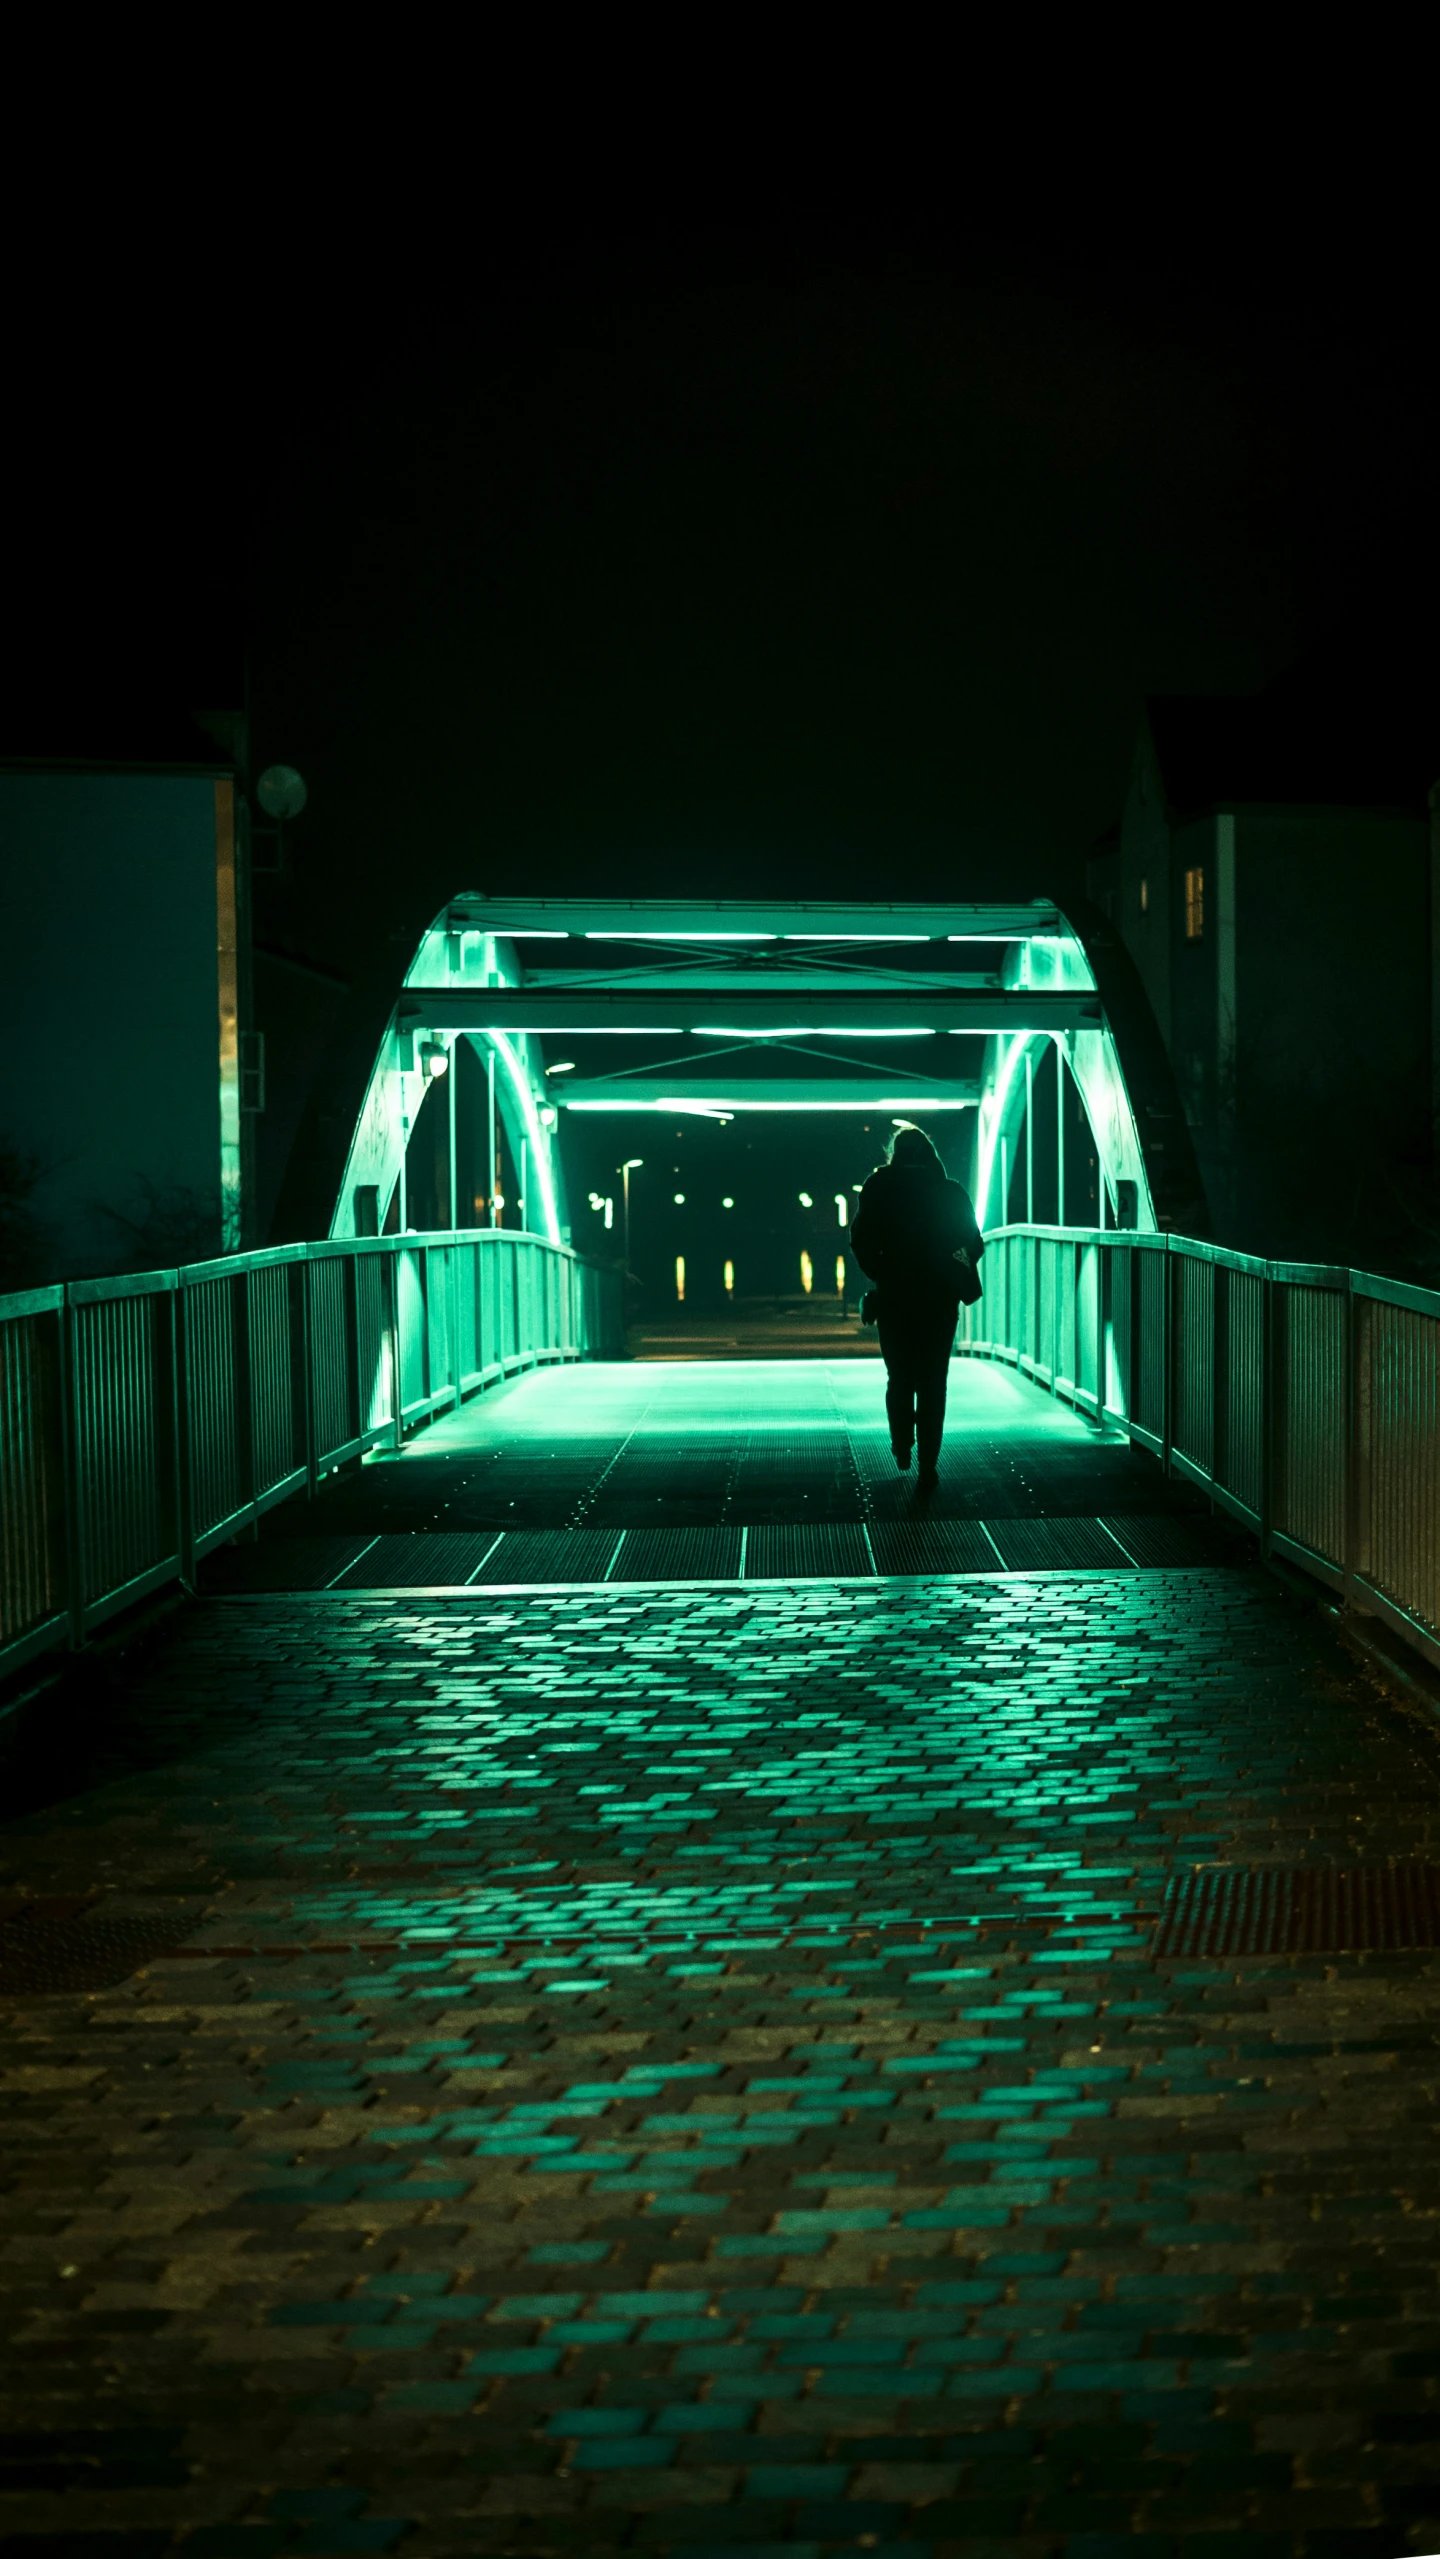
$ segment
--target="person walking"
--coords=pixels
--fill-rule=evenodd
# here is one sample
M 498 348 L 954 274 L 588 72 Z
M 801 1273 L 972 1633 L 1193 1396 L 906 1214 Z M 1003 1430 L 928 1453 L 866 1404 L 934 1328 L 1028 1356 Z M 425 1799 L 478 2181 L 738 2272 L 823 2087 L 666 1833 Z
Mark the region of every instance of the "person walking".
M 909 1470 L 913 1446 L 918 1453 L 918 1487 L 926 1492 L 935 1486 L 944 1422 L 948 1373 L 960 1303 L 974 1303 L 981 1294 L 977 1267 L 985 1245 L 964 1187 L 948 1178 L 932 1141 L 916 1126 L 900 1126 L 891 1137 L 884 1163 L 865 1181 L 850 1229 L 851 1248 L 864 1273 L 874 1282 L 875 1318 L 887 1374 L 886 1405 L 892 1448 L 900 1470 Z

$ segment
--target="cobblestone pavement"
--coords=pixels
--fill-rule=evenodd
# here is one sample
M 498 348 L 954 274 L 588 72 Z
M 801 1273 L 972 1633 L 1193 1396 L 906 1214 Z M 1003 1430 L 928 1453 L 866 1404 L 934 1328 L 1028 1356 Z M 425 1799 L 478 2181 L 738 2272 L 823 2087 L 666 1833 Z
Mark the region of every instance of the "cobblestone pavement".
M 170 1913 L 179 1948 L 112 1990 L 6 2004 L 2 2549 L 246 2559 L 328 2553 L 812 2552 L 899 2547 L 972 2559 L 1328 2559 L 1440 2549 L 1436 1957 L 1155 1960 L 1146 1949 L 1166 1877 L 1211 1860 L 1307 1865 L 1422 1857 L 1434 1846 L 1440 1751 L 1426 1714 L 1380 1693 L 1314 1615 L 1257 1572 L 1208 1570 L 778 1586 L 583 1589 L 422 1601 L 279 1597 L 197 1604 L 149 1641 L 87 1766 L 41 1768 L 0 1838 L 8 1894 L 102 1891 L 113 1913 Z

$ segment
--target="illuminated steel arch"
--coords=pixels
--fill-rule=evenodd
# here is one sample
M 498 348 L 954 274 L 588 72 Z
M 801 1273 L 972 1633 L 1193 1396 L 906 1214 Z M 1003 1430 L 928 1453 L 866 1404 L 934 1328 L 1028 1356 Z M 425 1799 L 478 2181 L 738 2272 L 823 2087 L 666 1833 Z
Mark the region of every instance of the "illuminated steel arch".
M 495 898 L 458 894 L 419 942 L 380 1044 L 351 1142 L 330 1233 L 355 1234 L 359 1200 L 392 1203 L 430 1067 L 467 1037 L 492 1069 L 497 1104 L 515 1160 L 524 1144 L 531 1169 L 528 1223 L 555 1242 L 569 1241 L 558 1131 L 560 1109 L 650 1112 L 760 1110 L 977 1111 L 973 1187 L 982 1226 L 1005 1220 L 1004 1169 L 1018 1159 L 1034 1062 L 1054 1048 L 1084 1107 L 1100 1171 L 1100 1220 L 1150 1230 L 1173 1223 L 1177 1166 L 1189 1152 L 1162 1049 L 1102 932 L 1081 931 L 1049 900 L 1023 904 Z M 628 1071 L 547 1091 L 539 1035 L 624 1026 L 689 1036 L 723 1029 L 754 1045 L 724 1084 L 687 1082 L 684 1055 L 660 1074 Z M 897 1014 L 947 1038 L 938 1073 L 870 1067 L 857 1079 L 819 1084 L 799 1038 L 878 1038 Z M 934 943 L 936 963 L 948 962 L 947 943 L 994 943 L 1002 954 L 996 971 L 971 975 L 909 955 L 906 969 L 864 957 L 856 944 Z M 534 939 L 584 955 L 585 967 L 525 967 L 520 949 Z M 1144 1123 L 1136 1112 L 1136 1064 L 1148 1091 Z M 623 946 L 602 962 L 596 942 Z M 1118 1033 L 1128 1006 L 1125 1057 Z
M 357 1233 L 357 1203 L 368 1194 L 376 1199 L 381 1223 L 405 1174 L 406 1151 L 429 1079 L 427 1070 L 435 1049 L 443 1049 L 451 1063 L 456 1042 L 467 1037 L 482 1057 L 493 1059 L 495 1101 L 515 1161 L 526 1146 L 533 1190 L 526 1204 L 529 1227 L 555 1243 L 569 1241 L 562 1170 L 555 1140 L 556 1111 L 544 1091 L 543 1067 L 528 1032 L 493 1026 L 470 1032 L 447 1024 L 448 998 L 519 985 L 522 974 L 510 938 L 454 922 L 449 908 L 421 939 L 377 1053 L 353 1134 L 330 1227 L 333 1238 Z
M 1033 1067 L 1054 1046 L 1060 1075 L 1074 1081 L 1088 1121 L 1099 1170 L 1101 1224 L 1128 1224 L 1150 1232 L 1159 1224 L 1136 1113 L 1109 1017 L 1103 1013 L 1099 1023 L 1055 1031 L 1025 1029 L 994 1041 L 987 1059 L 976 1155 L 976 1211 L 982 1226 L 1003 1222 L 1009 1190 L 1008 1175 L 1018 1161 L 1028 1112 L 1033 1106 Z M 1077 934 L 1062 921 L 1055 933 L 1034 935 L 1015 945 L 1006 970 L 1011 982 L 1036 988 L 1097 987 L 1092 962 Z

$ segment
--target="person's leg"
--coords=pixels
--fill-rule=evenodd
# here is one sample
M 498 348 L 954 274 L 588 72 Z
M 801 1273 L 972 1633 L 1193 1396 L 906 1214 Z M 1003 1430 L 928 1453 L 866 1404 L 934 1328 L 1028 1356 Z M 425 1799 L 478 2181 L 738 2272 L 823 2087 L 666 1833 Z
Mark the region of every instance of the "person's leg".
M 887 1370 L 886 1407 L 892 1449 L 901 1468 L 908 1468 L 915 1431 L 916 1385 L 912 1345 L 907 1333 L 882 1320 L 879 1327 L 880 1346 Z
M 919 1468 L 922 1479 L 935 1478 L 944 1425 L 949 1364 L 953 1348 L 955 1328 L 953 1318 L 942 1327 L 930 1328 L 916 1353 L 916 1433 Z

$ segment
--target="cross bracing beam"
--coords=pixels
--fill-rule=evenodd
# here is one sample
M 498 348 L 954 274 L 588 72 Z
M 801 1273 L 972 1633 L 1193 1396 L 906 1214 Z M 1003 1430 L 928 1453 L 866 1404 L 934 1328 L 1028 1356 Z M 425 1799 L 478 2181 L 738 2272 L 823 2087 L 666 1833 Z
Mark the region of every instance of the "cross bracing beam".
M 702 954 L 675 965 L 609 961 L 604 968 L 554 969 L 525 965 L 519 981 L 528 989 L 589 991 L 602 984 L 693 992 L 700 983 L 711 995 L 744 992 L 802 994 L 811 1004 L 828 990 L 858 993 L 891 989 L 905 997 L 932 990 L 947 994 L 1000 989 L 999 973 L 898 969 L 872 964 L 857 956 L 841 961 L 833 955 L 798 966 L 778 965 L 758 952 L 745 968 L 717 967 Z
M 869 942 L 886 938 L 1014 940 L 1063 930 L 1059 910 L 1047 900 L 990 904 L 967 901 L 952 904 L 839 901 L 782 901 L 667 899 L 558 899 L 484 896 L 464 892 L 451 900 L 446 919 L 451 930 L 473 930 L 495 935 L 563 934 L 713 941 L 740 935 L 747 939 L 819 939 L 830 936 Z
M 793 994 L 732 990 L 719 997 L 704 988 L 653 990 L 647 987 L 572 989 L 430 987 L 406 985 L 399 1000 L 397 1020 L 401 1027 L 451 1031 L 610 1032 L 656 1035 L 687 1031 L 761 1036 L 946 1031 L 986 1035 L 1023 1031 L 1060 1033 L 1101 1025 L 1100 1000 L 1091 990 L 964 990 L 948 995 L 928 986 L 918 999 L 889 991 L 825 990 L 822 1005 L 798 1009 Z
M 970 1109 L 979 1103 L 980 1079 L 915 1079 L 914 1088 L 903 1087 L 893 1073 L 890 1078 L 737 1077 L 722 1081 L 717 1078 L 656 1077 L 567 1078 L 550 1084 L 548 1097 L 565 1109 L 589 1111 L 661 1111 L 724 1113 L 739 1111 L 925 1112 Z

